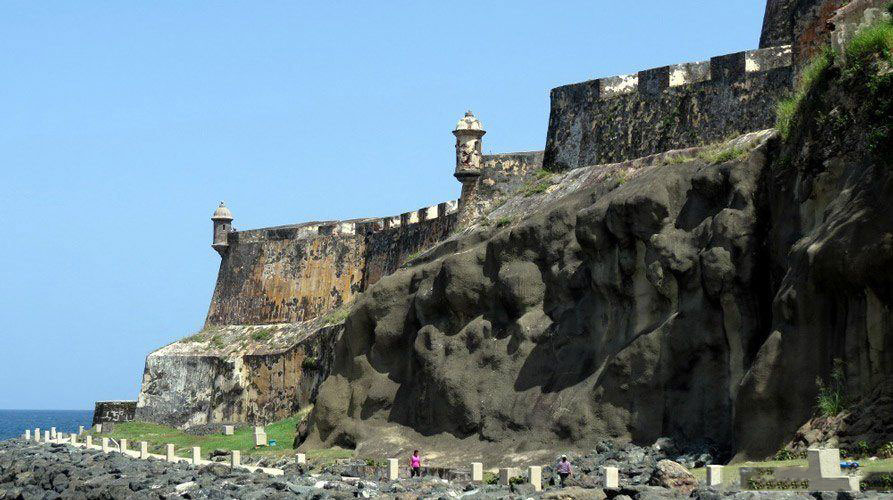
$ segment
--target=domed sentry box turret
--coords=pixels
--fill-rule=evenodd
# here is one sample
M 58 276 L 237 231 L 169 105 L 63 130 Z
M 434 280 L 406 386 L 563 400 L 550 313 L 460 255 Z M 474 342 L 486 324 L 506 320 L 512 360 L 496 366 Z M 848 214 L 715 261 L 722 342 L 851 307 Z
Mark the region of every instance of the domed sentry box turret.
M 233 217 L 230 211 L 225 205 L 222 200 L 211 218 L 213 225 L 213 241 L 212 246 L 222 257 L 228 248 L 228 236 L 232 229 L 232 224 Z
M 475 117 L 471 111 L 467 111 L 463 118 L 459 120 L 453 132 L 456 138 L 456 164 L 455 177 L 464 184 L 468 181 L 473 181 L 482 174 L 480 168 L 482 145 L 481 137 L 487 132 L 483 129 L 481 122 Z

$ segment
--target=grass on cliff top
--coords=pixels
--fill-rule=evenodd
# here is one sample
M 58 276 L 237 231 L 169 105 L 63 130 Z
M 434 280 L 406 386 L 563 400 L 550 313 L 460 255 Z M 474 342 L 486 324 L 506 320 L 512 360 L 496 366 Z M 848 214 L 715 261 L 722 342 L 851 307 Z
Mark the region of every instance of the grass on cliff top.
M 828 77 L 829 71 L 840 57 L 829 46 L 809 63 L 802 71 L 793 93 L 789 98 L 780 100 L 776 109 L 776 127 L 784 139 L 788 139 L 792 131 L 796 129 L 798 116 L 806 104 L 813 89 L 823 83 Z M 884 22 L 862 31 L 852 39 L 844 50 L 845 61 L 842 70 L 851 75 L 858 73 L 865 65 L 866 61 L 877 55 L 893 64 L 893 23 Z
M 800 466 L 804 467 L 808 464 L 806 459 L 797 459 L 793 460 L 781 461 L 776 460 L 768 461 L 744 462 L 726 465 L 723 469 L 722 479 L 724 485 L 728 486 L 740 479 L 739 469 L 743 467 L 787 467 Z M 867 472 L 893 471 L 893 459 L 880 459 L 875 461 L 861 460 L 857 460 L 861 466 L 859 470 L 863 474 Z M 692 469 L 691 472 L 699 481 L 706 481 L 706 467 Z
M 193 435 L 172 427 L 148 422 L 131 422 L 117 423 L 111 433 L 98 434 L 92 431 L 88 433 L 93 436 L 94 444 L 99 444 L 102 437 L 107 437 L 119 440 L 123 438 L 128 440 L 128 449 L 138 450 L 138 441 L 148 441 L 150 453 L 164 455 L 165 445 L 169 443 L 174 444 L 176 456 L 191 457 L 193 446 L 200 446 L 203 458 L 207 459 L 214 449 L 240 450 L 244 456 L 266 456 L 289 455 L 294 452 L 293 444 L 296 433 L 296 426 L 309 413 L 310 407 L 292 416 L 265 426 L 268 440 L 277 440 L 277 445 L 273 447 L 254 448 L 253 426 L 236 427 L 234 435 L 226 436 L 222 434 Z M 308 459 L 327 461 L 354 456 L 352 450 L 334 449 L 308 450 Z

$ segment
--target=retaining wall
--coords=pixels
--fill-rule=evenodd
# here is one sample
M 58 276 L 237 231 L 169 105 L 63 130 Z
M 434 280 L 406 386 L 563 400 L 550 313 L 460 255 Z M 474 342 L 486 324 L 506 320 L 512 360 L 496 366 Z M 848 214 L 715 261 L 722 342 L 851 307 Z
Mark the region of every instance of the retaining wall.
M 707 61 L 686 63 L 640 71 L 636 74 L 608 77 L 555 88 L 551 93 L 551 111 L 543 163 L 546 169 L 560 170 L 589 165 L 619 162 L 669 150 L 698 146 L 720 141 L 734 135 L 770 128 L 774 125 L 776 101 L 792 89 L 791 46 L 781 46 L 714 57 Z

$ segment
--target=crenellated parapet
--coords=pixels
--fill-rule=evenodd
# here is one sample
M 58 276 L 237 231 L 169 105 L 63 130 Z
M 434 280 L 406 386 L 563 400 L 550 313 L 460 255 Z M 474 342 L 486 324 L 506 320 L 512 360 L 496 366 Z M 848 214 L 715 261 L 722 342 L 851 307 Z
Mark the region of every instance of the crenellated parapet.
M 791 46 L 786 45 L 718 56 L 706 61 L 684 63 L 650 69 L 633 74 L 613 76 L 559 87 L 552 90 L 550 119 L 544 161 L 544 168 L 558 170 L 587 165 L 623 161 L 672 149 L 697 146 L 727 138 L 731 135 L 769 128 L 774 124 L 774 103 L 792 88 Z

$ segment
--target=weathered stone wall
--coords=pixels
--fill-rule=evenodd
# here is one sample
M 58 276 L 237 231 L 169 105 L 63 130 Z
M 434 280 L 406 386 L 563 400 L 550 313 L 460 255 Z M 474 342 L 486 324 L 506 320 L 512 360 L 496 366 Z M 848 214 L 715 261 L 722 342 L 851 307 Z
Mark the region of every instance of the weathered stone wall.
M 307 230 L 300 226 L 238 232 L 230 235 L 229 249 L 223 255 L 217 282 L 205 325 L 282 323 L 302 321 L 316 317 L 350 300 L 353 294 L 360 290 L 363 272 L 364 236 L 354 234 L 307 234 Z
M 229 233 L 229 248 L 223 254 L 217 281 L 205 325 L 269 324 L 306 321 L 320 316 L 350 301 L 355 294 L 397 268 L 407 256 L 446 238 L 454 226 L 458 202 L 451 201 L 388 218 L 314 223 L 258 229 Z
M 367 236 L 366 243 L 364 288 L 377 282 L 380 278 L 393 272 L 413 256 L 435 245 L 446 238 L 456 226 L 458 218 L 458 213 L 454 212 L 442 217 L 421 221 L 415 224 L 388 229 L 373 233 Z
M 111 401 L 99 401 L 95 402 L 93 417 L 93 424 L 109 422 L 125 422 L 134 420 L 137 401 L 123 400 L 115 400 Z
M 138 420 L 158 422 L 181 427 L 211 423 L 229 422 L 266 423 L 287 417 L 314 401 L 319 386 L 329 373 L 334 353 L 334 343 L 343 329 L 343 325 L 325 325 L 317 321 L 311 323 L 276 325 L 266 327 L 238 326 L 221 327 L 207 332 L 202 340 L 185 339 L 150 354 L 146 360 L 142 387 L 135 414 Z M 272 340 L 253 341 L 268 337 Z
M 709 61 L 681 64 L 563 86 L 552 90 L 550 118 L 543 166 L 553 171 L 589 165 L 619 162 L 669 150 L 697 146 L 720 141 L 742 133 L 766 129 L 774 126 L 776 101 L 792 88 L 791 52 L 789 45 L 714 57 Z
M 796 67 L 800 67 L 806 62 L 828 41 L 828 37 L 832 27 L 829 22 L 835 11 L 848 2 L 847 0 L 768 0 L 760 39 L 760 47 L 764 48 L 778 45 L 793 44 L 793 62 Z

